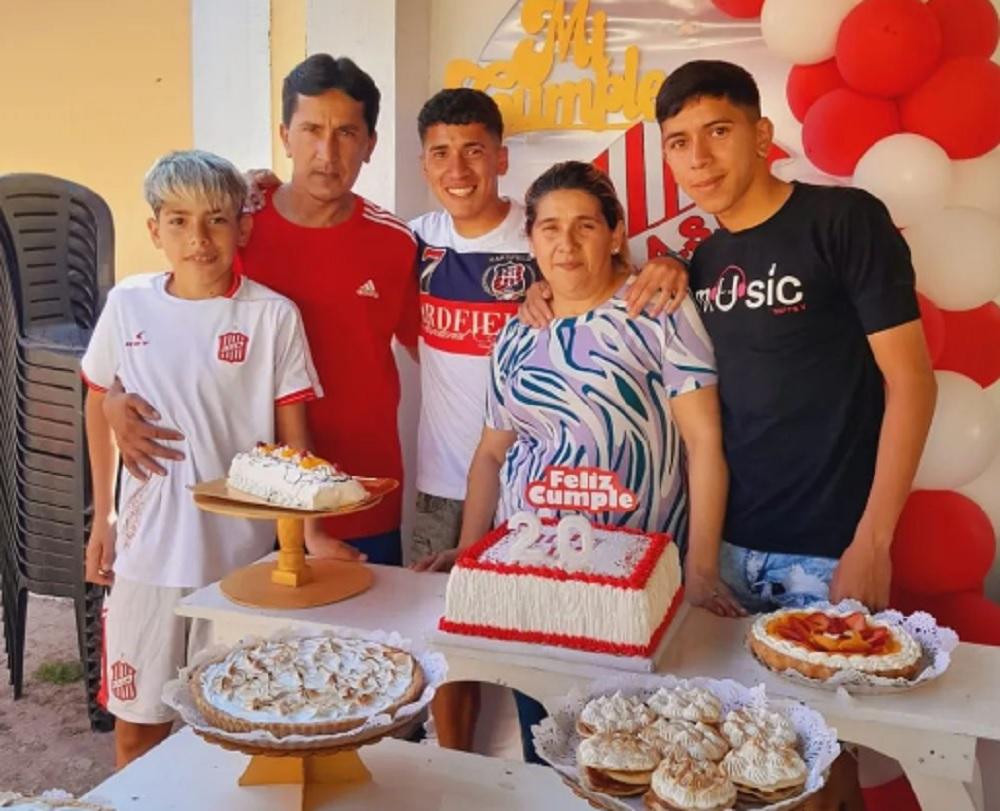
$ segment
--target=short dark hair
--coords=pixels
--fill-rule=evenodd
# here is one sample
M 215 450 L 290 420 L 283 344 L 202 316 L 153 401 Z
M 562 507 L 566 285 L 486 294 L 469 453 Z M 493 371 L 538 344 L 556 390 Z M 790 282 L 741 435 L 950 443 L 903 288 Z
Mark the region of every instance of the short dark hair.
M 553 165 L 532 182 L 525 195 L 525 231 L 530 238 L 537 216 L 538 204 L 547 194 L 562 190 L 578 190 L 590 195 L 598 201 L 603 218 L 610 229 L 614 230 L 620 222 L 624 222 L 624 210 L 610 177 L 593 164 L 577 161 L 567 161 Z M 614 257 L 615 264 L 629 264 L 627 240 Z
M 299 95 L 316 96 L 331 90 L 338 90 L 363 104 L 365 121 L 370 134 L 375 131 L 379 111 L 380 93 L 372 78 L 348 57 L 335 58 L 329 54 L 321 53 L 312 55 L 294 67 L 284 80 L 282 90 L 282 122 L 288 127 L 296 108 Z
M 670 73 L 661 86 L 656 99 L 656 118 L 660 124 L 679 113 L 687 103 L 700 97 L 725 98 L 734 104 L 751 110 L 757 118 L 761 113 L 759 89 L 752 75 L 742 67 L 729 62 L 718 60 L 693 60 L 685 63 Z
M 501 141 L 503 137 L 503 120 L 500 110 L 493 98 L 481 90 L 461 87 L 441 90 L 424 104 L 418 115 L 418 133 L 422 143 L 428 129 L 437 124 L 456 125 L 481 124 Z

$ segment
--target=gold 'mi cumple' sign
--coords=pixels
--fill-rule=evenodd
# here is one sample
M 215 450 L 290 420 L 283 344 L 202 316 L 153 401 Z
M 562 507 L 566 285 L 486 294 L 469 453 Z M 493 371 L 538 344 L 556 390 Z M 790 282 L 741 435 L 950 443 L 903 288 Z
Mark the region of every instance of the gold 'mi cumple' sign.
M 453 60 L 446 66 L 445 87 L 470 86 L 490 93 L 500 107 L 507 133 L 552 129 L 622 130 L 639 118 L 653 120 L 655 116 L 655 97 L 666 75 L 658 69 L 639 73 L 639 48 L 633 44 L 624 49 L 623 71 L 612 73 L 610 57 L 606 53 L 607 14 L 600 10 L 589 16 L 589 0 L 579 0 L 567 15 L 564 0 L 523 0 L 520 22 L 526 36 L 517 44 L 511 58 L 480 65 L 469 60 Z M 577 69 L 590 71 L 590 78 L 546 83 L 556 64 L 566 62 L 571 58 Z M 608 122 L 609 114 L 620 114 L 620 121 Z

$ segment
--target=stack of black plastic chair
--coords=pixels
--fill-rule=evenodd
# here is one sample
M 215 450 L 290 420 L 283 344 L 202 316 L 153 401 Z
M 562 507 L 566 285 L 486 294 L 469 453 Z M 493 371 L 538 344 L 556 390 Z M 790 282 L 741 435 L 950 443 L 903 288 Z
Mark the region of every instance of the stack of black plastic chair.
M 0 392 L 14 392 L 13 407 L 0 412 L 13 415 L 10 425 L 0 436 L 14 465 L 7 464 L 5 491 L 12 482 L 14 495 L 13 532 L 4 536 L 4 611 L 15 615 L 4 623 L 12 685 L 17 698 L 23 686 L 26 592 L 67 597 L 74 599 L 80 652 L 85 674 L 90 718 L 94 728 L 109 728 L 111 718 L 98 706 L 96 698 L 101 679 L 102 589 L 83 582 L 84 552 L 92 513 L 89 469 L 83 419 L 85 388 L 80 375 L 80 360 L 113 279 L 113 229 L 109 208 L 99 196 L 79 185 L 43 175 L 0 175 L 0 252 L 4 255 L 14 317 L 4 333 L 3 363 L 14 370 L 3 373 L 15 385 Z M 15 599 L 7 596 L 10 567 L 16 569 Z
M 20 694 L 20 665 L 23 661 L 24 624 L 27 593 L 22 584 L 16 557 L 17 506 L 16 465 L 16 346 L 18 332 L 10 269 L 0 249 L 0 453 L 4 461 L 0 466 L 0 592 L 5 650 L 16 697 Z

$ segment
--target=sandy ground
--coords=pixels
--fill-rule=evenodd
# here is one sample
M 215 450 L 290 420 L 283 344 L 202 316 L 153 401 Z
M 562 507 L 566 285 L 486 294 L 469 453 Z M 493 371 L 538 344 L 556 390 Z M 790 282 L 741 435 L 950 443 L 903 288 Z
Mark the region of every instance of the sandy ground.
M 34 675 L 39 665 L 45 661 L 74 659 L 78 654 L 73 607 L 71 601 L 31 595 L 28 602 L 27 639 L 24 692 L 18 701 L 14 701 L 0 634 L 0 657 L 4 661 L 0 673 L 0 790 L 13 790 L 28 794 L 52 788 L 62 789 L 79 796 L 108 777 L 113 772 L 113 734 L 91 732 L 86 707 L 85 689 L 82 680 L 68 685 L 57 685 L 41 682 Z
M 45 661 L 73 659 L 78 655 L 72 602 L 67 600 L 31 595 L 29 599 L 24 693 L 14 702 L 1 641 L 0 650 L 3 666 L 0 672 L 0 790 L 10 790 L 31 794 L 57 787 L 80 797 L 114 772 L 113 734 L 91 732 L 87 715 L 83 681 L 61 686 L 39 681 L 34 672 Z M 519 758 L 518 730 L 509 691 L 486 687 L 477 743 L 477 751 L 495 756 Z

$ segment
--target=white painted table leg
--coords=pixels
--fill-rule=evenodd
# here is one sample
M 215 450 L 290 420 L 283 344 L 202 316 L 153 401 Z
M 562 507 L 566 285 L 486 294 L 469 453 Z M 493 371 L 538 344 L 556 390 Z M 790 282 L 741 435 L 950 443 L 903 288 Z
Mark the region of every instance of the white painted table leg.
M 933 776 L 918 770 L 904 762 L 903 766 L 912 788 L 921 806 L 922 811 L 984 811 L 974 800 L 966 784 L 956 780 Z

